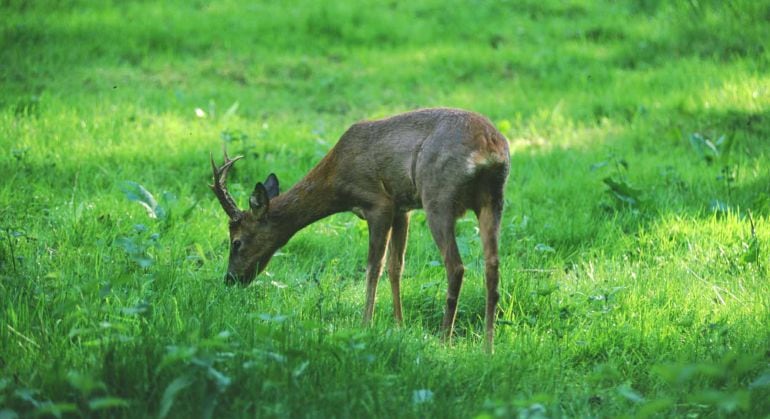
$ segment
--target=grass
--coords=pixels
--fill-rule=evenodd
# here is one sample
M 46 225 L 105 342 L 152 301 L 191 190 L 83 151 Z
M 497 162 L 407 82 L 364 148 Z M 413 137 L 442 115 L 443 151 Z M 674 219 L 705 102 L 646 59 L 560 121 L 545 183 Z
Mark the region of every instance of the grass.
M 767 277 L 770 204 L 770 152 L 769 3 L 761 1 L 471 2 L 425 0 L 417 2 L 311 2 L 241 4 L 237 2 L 3 2 L 0 26 L 0 235 L 0 416 L 512 417 L 639 416 L 757 417 L 770 414 L 770 284 Z M 502 297 L 495 355 L 483 354 L 483 262 L 472 215 L 458 221 L 458 239 L 467 269 L 453 346 L 442 345 L 437 338 L 445 289 L 444 272 L 420 211 L 413 216 L 402 289 L 405 327 L 394 327 L 387 284 L 381 284 L 373 327 L 361 328 L 367 225 L 350 214 L 335 215 L 303 230 L 280 251 L 257 282 L 245 290 L 222 286 L 227 244 L 225 217 L 208 188 L 208 155 L 226 143 L 231 153 L 247 156 L 231 175 L 231 191 L 242 206 L 252 183 L 275 171 L 285 187 L 301 179 L 352 122 L 427 106 L 458 106 L 487 114 L 510 140 L 512 159 L 502 237 Z M 155 196 L 154 219 L 141 204 L 143 189 Z

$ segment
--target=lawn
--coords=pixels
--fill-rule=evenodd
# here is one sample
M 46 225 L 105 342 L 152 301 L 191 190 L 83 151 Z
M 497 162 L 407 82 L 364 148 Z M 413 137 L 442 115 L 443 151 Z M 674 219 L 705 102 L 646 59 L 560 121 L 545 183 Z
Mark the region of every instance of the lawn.
M 9 1 L 0 8 L 0 419 L 34 416 L 201 417 L 759 417 L 770 415 L 770 2 L 762 0 L 482 1 L 237 2 Z M 466 273 L 452 345 L 442 343 L 439 331 L 446 289 L 445 272 L 421 211 L 413 213 L 402 285 L 404 326 L 394 325 L 387 274 L 381 279 L 373 326 L 362 327 L 367 224 L 350 213 L 333 215 L 302 230 L 273 259 L 265 272 L 248 288 L 224 286 L 228 247 L 227 218 L 210 190 L 209 154 L 245 155 L 230 175 L 229 190 L 243 208 L 254 183 L 275 172 L 285 190 L 313 167 L 351 123 L 437 105 L 470 109 L 488 116 L 510 142 L 511 160 L 501 238 L 501 297 L 494 354 L 484 353 L 484 266 L 475 217 L 470 212 L 456 223 Z

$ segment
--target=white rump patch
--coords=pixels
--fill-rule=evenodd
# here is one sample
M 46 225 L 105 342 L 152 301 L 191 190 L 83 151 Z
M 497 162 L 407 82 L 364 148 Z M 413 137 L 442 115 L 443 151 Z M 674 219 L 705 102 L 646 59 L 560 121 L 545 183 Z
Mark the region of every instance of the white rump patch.
M 499 156 L 494 153 L 491 153 L 487 151 L 473 151 L 466 160 L 466 169 L 467 173 L 472 174 L 476 172 L 479 168 L 502 162 Z

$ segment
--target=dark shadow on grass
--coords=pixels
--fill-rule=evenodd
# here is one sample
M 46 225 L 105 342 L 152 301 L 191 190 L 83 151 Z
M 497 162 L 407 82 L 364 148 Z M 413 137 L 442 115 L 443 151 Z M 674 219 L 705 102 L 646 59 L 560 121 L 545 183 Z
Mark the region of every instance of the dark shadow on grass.
M 227 48 L 227 54 L 240 58 L 248 57 L 249 66 L 262 61 L 256 51 L 286 54 L 301 43 L 314 54 L 330 57 L 330 64 L 355 57 L 355 50 L 369 50 L 410 49 L 420 52 L 436 50 L 446 45 L 486 45 L 492 52 L 535 47 L 541 39 L 508 23 L 513 16 L 531 24 L 567 21 L 575 27 L 563 33 L 550 34 L 555 41 L 569 42 L 584 41 L 587 48 L 610 53 L 587 54 L 578 50 L 531 50 L 543 56 L 539 61 L 501 57 L 491 64 L 477 64 L 473 60 L 415 62 L 409 65 L 436 67 L 431 75 L 440 75 L 442 83 L 470 83 L 480 74 L 498 74 L 501 79 L 523 78 L 539 86 L 557 80 L 553 88 L 564 89 L 580 79 L 580 69 L 590 68 L 600 62 L 609 69 L 626 70 L 659 68 L 681 59 L 694 57 L 725 62 L 756 57 L 759 64 L 766 67 L 765 26 L 755 22 L 770 15 L 770 5 L 760 5 L 746 11 L 707 2 L 697 6 L 676 6 L 672 15 L 656 1 L 636 1 L 612 6 L 620 10 L 617 21 L 598 18 L 605 12 L 603 5 L 549 4 L 539 2 L 487 3 L 475 5 L 469 18 L 460 7 L 398 10 L 394 5 L 382 5 L 380 9 L 351 13 L 345 8 L 341 18 L 331 18 L 339 6 L 321 5 L 306 11 L 306 20 L 273 23 L 265 30 L 259 25 L 239 25 L 239 17 L 204 11 L 193 4 L 179 12 L 188 19 L 164 19 L 163 13 L 139 13 L 129 4 L 117 9 L 129 19 L 140 20 L 140 24 L 129 24 L 119 19 L 100 21 L 86 18 L 76 24 L 68 24 L 66 17 L 78 15 L 78 8 L 56 7 L 63 19 L 50 22 L 35 17 L 49 12 L 44 6 L 31 10 L 22 7 L 17 10 L 23 18 L 1 27 L 0 62 L 12 63 L 0 69 L 0 80 L 9 94 L 0 96 L 0 107 L 14 107 L 19 113 L 34 107 L 35 98 L 68 77 L 82 77 L 73 84 L 86 91 L 99 89 L 92 70 L 101 67 L 109 72 L 124 67 L 153 71 L 145 63 L 165 60 L 175 67 L 188 67 L 186 60 L 205 60 L 222 51 L 222 40 L 203 31 L 193 22 L 207 25 L 206 29 L 228 38 L 254 41 Z M 429 18 L 438 23 L 454 22 L 457 33 L 429 39 L 404 36 L 391 39 L 386 35 L 393 32 L 382 14 L 398 18 Z M 267 61 L 262 78 L 305 78 L 316 84 L 328 84 L 338 89 L 340 84 L 325 74 L 316 74 L 307 64 L 298 67 L 301 72 L 280 70 L 271 75 L 270 68 L 283 67 L 285 63 Z M 652 18 L 661 21 L 661 27 L 634 29 L 636 24 Z M 248 83 L 248 76 L 236 75 L 230 82 L 240 86 Z M 334 108 L 347 113 L 351 109 L 339 102 Z M 338 45 L 351 45 L 353 50 L 337 50 Z M 376 68 L 371 68 L 373 80 L 381 76 Z M 707 18 L 722 11 L 723 19 Z

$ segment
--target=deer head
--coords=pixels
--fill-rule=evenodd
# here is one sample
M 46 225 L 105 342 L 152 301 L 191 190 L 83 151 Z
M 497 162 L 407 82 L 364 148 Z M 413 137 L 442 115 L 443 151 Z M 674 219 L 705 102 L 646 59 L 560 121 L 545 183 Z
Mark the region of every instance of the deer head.
M 257 183 L 249 199 L 249 210 L 245 211 L 240 210 L 226 188 L 226 178 L 229 170 L 236 161 L 242 158 L 240 155 L 230 160 L 225 150 L 223 166 L 217 167 L 212 156 L 211 161 L 213 172 L 213 185 L 210 186 L 229 218 L 230 249 L 227 272 L 225 276 L 225 283 L 229 285 L 237 283 L 247 285 L 265 268 L 268 262 L 277 249 L 275 231 L 268 216 L 270 200 L 279 194 L 279 185 L 277 177 L 271 173 L 264 182 Z

